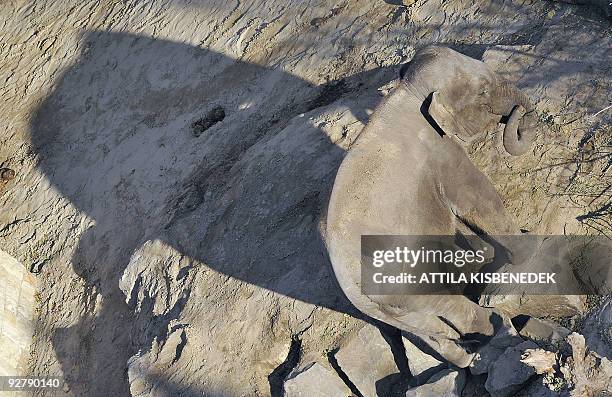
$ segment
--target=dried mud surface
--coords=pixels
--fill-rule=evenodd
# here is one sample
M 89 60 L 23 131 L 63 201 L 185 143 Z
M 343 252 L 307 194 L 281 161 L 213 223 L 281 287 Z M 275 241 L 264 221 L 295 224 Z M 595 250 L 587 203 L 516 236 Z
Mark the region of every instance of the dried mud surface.
M 523 229 L 542 234 L 610 233 L 610 130 L 611 24 L 597 9 L 544 1 L 420 0 L 407 8 L 378 1 L 59 1 L 4 1 L 0 6 L 0 115 L 0 166 L 16 169 L 16 178 L 0 187 L 0 248 L 38 272 L 40 304 L 29 366 L 31 374 L 63 375 L 67 382 L 66 395 L 170 395 L 255 396 L 281 395 L 282 379 L 302 361 L 312 357 L 333 367 L 335 349 L 364 326 L 364 320 L 340 292 L 317 231 L 337 167 L 381 97 L 378 88 L 396 78 L 399 64 L 410 59 L 416 48 L 431 43 L 447 45 L 492 64 L 505 77 L 517 83 L 535 102 L 543 124 L 532 152 L 516 160 L 502 153 L 499 131 L 491 131 L 469 148 L 470 157 L 491 179 Z

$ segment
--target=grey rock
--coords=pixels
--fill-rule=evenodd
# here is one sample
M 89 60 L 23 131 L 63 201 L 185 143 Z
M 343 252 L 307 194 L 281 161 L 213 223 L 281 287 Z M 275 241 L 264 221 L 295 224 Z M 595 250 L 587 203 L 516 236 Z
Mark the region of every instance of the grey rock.
M 528 386 L 521 390 L 515 397 L 558 397 L 565 396 L 568 394 L 561 394 L 557 392 L 550 389 L 543 383 L 542 378 L 537 378 L 528 385 Z
M 187 341 L 186 333 L 184 329 L 172 327 L 175 329 L 170 331 L 166 341 L 162 341 L 154 340 L 148 352 L 140 351 L 129 359 L 127 363 L 127 371 L 130 395 L 136 397 L 157 396 L 166 395 L 165 391 L 167 387 L 163 378 L 158 375 L 162 369 L 172 367 L 181 357 L 181 353 Z
M 486 374 L 481 375 L 477 375 L 467 376 L 466 384 L 462 392 L 462 397 L 476 397 L 474 396 L 483 397 L 488 397 L 489 395 L 485 388 Z
M 510 347 L 516 346 L 524 341 L 509 321 L 510 320 L 505 320 L 505 322 L 492 339 L 477 352 L 474 359 L 470 365 L 470 372 L 474 375 L 479 375 L 488 372 L 489 366 Z
M 338 351 L 335 356 L 338 364 L 342 370 L 365 397 L 377 397 L 376 382 L 399 372 L 394 360 L 394 358 L 389 346 L 377 328 L 367 324 L 347 341 Z
M 494 362 L 490 365 L 488 378 L 485 384 L 486 390 L 490 393 L 492 397 L 506 397 L 514 395 L 535 373 L 534 369 L 526 365 L 520 361 L 523 351 L 527 349 L 535 349 L 539 346 L 531 341 L 526 341 L 516 346 L 510 347 Z
M 350 395 L 351 391 L 335 373 L 321 364 L 316 362 L 312 362 L 299 369 L 293 371 L 284 383 L 284 397 L 345 397 Z
M 543 341 L 549 343 L 555 343 L 564 340 L 571 332 L 570 330 L 550 320 L 546 319 L 530 318 L 524 326 L 519 332 L 521 336 L 537 341 Z
M 471 373 L 474 375 L 479 375 L 487 373 L 489 368 L 490 364 L 494 361 L 503 353 L 505 349 L 496 347 L 490 345 L 486 345 L 481 348 L 476 355 L 469 368 Z
M 0 249 L 0 298 L 0 376 L 8 376 L 27 373 L 30 346 L 35 329 L 36 321 L 36 310 L 40 303 L 37 299 L 36 292 L 40 285 L 35 276 L 29 273 L 25 267 L 14 258 Z
M 599 307 L 589 314 L 583 323 L 582 332 L 584 336 L 589 350 L 594 351 L 602 356 L 612 359 L 612 297 L 608 296 Z
M 402 341 L 405 349 L 409 368 L 412 375 L 418 378 L 436 367 L 440 366 L 442 362 L 430 355 L 424 352 L 409 340 L 405 337 L 402 337 Z
M 436 374 L 429 379 L 426 384 L 414 388 L 407 391 L 406 397 L 460 397 L 466 382 L 466 370 L 460 370 L 458 371 L 447 369 Z

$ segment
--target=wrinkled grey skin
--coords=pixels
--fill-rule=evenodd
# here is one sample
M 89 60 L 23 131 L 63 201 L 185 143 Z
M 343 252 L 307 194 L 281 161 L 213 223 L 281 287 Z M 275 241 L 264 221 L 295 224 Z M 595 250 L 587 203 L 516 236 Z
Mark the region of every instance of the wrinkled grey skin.
M 526 96 L 496 75 L 486 64 L 446 48 L 428 47 L 416 53 L 413 59 L 401 72 L 402 80 L 378 107 L 339 168 L 328 207 L 325 241 L 336 276 L 343 291 L 355 306 L 367 315 L 420 336 L 450 362 L 460 367 L 468 366 L 474 356 L 455 343 L 464 335 L 474 333 L 490 336 L 494 333 L 492 309 L 479 306 L 463 296 L 364 296 L 360 288 L 360 235 L 452 235 L 475 227 L 490 235 L 514 235 L 521 233 L 505 210 L 501 200 L 490 181 L 470 162 L 460 142 L 470 140 L 507 117 L 503 146 L 512 154 L 520 154 L 528 150 L 534 136 L 534 111 Z M 435 121 L 428 120 L 421 111 L 422 106 Z M 436 130 L 436 122 L 443 131 Z

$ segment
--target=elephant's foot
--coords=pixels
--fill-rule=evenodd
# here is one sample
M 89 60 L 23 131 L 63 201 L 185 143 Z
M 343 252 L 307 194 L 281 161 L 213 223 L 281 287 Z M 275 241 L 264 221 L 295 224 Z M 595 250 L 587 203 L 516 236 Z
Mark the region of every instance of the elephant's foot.
M 474 353 L 470 353 L 458 344 L 457 341 L 450 339 L 444 339 L 431 337 L 425 339 L 425 342 L 448 362 L 460 368 L 465 368 L 469 366 L 474 359 L 476 354 Z

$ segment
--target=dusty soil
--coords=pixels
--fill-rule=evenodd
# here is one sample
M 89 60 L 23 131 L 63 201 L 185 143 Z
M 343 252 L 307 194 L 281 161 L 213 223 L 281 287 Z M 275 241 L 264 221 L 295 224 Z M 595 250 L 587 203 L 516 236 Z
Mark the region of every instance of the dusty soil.
M 0 190 L 0 247 L 28 267 L 39 270 L 40 304 L 30 362 L 30 373 L 64 375 L 67 395 L 144 395 L 264 396 L 281 394 L 282 378 L 304 357 L 317 357 L 324 363 L 341 342 L 362 327 L 364 320 L 339 291 L 317 229 L 338 166 L 381 97 L 378 88 L 396 78 L 400 64 L 410 59 L 416 48 L 431 43 L 445 44 L 489 63 L 527 92 L 536 104 L 543 125 L 533 152 L 518 159 L 507 157 L 499 146 L 500 134 L 493 130 L 468 150 L 473 160 L 491 179 L 523 229 L 545 234 L 610 233 L 610 99 L 611 23 L 595 8 L 542 1 L 459 1 L 419 0 L 409 8 L 376 1 L 168 1 L 18 1 L 0 4 L 0 96 L 0 166 L 16 170 L 16 176 Z

